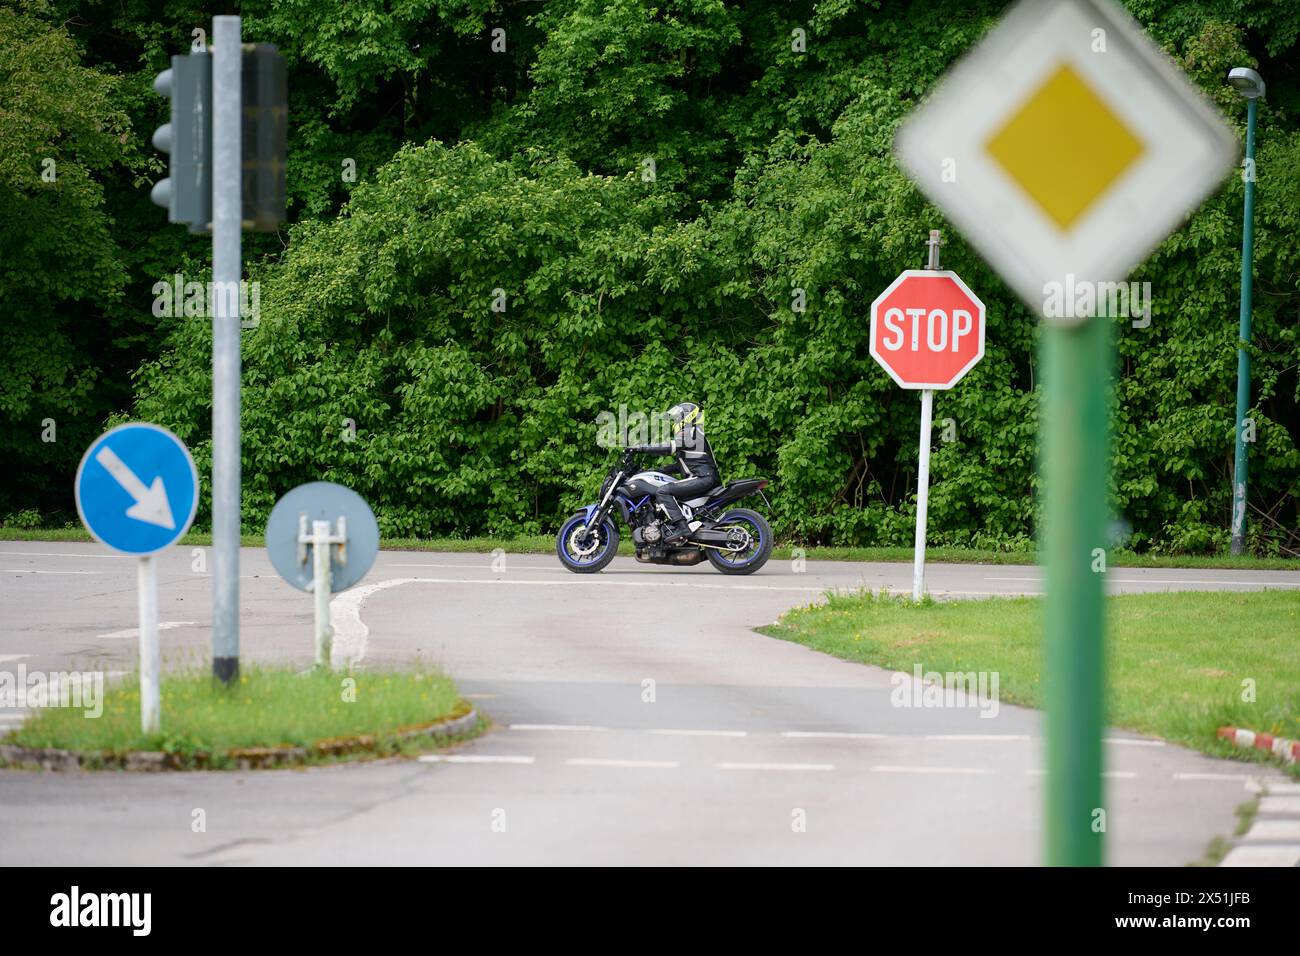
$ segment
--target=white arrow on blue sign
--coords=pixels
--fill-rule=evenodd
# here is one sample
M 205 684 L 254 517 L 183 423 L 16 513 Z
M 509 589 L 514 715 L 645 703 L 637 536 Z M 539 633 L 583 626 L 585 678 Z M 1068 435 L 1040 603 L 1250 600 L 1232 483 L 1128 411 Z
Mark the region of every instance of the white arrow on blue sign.
M 187 447 L 169 430 L 151 423 L 136 422 L 116 426 L 91 444 L 79 465 L 75 483 L 77 509 L 84 525 L 96 539 L 116 551 L 135 556 L 149 555 L 170 546 L 188 530 L 196 513 L 199 487 L 196 469 Z

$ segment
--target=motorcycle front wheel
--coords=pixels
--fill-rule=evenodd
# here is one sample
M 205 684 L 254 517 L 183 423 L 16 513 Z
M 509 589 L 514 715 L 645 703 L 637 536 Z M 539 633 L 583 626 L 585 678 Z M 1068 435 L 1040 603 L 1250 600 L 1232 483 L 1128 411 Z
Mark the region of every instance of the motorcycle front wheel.
M 771 527 L 762 515 L 749 509 L 735 509 L 723 515 L 713 529 L 724 531 L 734 529 L 748 533 L 748 542 L 744 548 L 736 551 L 728 551 L 711 548 L 706 549 L 708 559 L 713 566 L 722 573 L 740 575 L 753 573 L 764 565 L 772 553 L 774 543 Z
M 579 512 L 568 519 L 557 535 L 556 544 L 557 555 L 566 568 L 575 573 L 595 573 L 603 569 L 612 561 L 618 550 L 619 536 L 614 522 L 607 517 L 599 528 L 589 531 L 586 525 L 586 516 L 584 512 Z

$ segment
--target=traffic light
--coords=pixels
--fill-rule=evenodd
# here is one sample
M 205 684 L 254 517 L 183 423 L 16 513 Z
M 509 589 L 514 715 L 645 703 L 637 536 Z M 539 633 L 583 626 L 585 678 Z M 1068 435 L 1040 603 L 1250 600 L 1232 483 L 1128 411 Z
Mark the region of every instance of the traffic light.
M 241 129 L 242 177 L 242 215 L 245 229 L 274 232 L 285 218 L 287 130 L 287 85 L 285 60 L 272 43 L 244 44 L 242 60 L 242 125 Z
M 168 209 L 170 222 L 189 223 L 191 232 L 201 233 L 210 230 L 213 204 L 213 100 L 212 55 L 204 51 L 171 57 L 171 68 L 157 75 L 153 88 L 171 100 L 170 120 L 153 134 L 154 147 L 169 154 L 169 177 L 156 183 L 151 192 L 153 202 Z M 273 44 L 244 44 L 241 59 L 241 216 L 243 229 L 274 232 L 286 217 L 287 85 L 285 60 Z
M 210 227 L 212 206 L 212 78 L 211 55 L 205 51 L 171 57 L 171 68 L 159 74 L 154 83 L 154 90 L 170 99 L 170 121 L 155 131 L 153 141 L 154 147 L 169 154 L 169 177 L 157 182 L 150 193 L 155 203 L 168 209 L 168 221 L 189 224 L 191 232 L 203 233 Z

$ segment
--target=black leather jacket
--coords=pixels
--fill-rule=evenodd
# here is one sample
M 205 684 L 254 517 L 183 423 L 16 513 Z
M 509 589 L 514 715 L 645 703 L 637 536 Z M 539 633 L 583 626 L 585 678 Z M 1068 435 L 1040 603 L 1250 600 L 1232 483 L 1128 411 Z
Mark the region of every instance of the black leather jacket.
M 672 455 L 675 460 L 673 464 L 661 469 L 664 473 L 679 476 L 684 479 L 701 478 L 710 478 L 716 481 L 721 475 L 710 444 L 702 428 L 698 424 L 686 425 L 680 434 L 667 444 L 634 446 L 635 450 L 658 455 Z

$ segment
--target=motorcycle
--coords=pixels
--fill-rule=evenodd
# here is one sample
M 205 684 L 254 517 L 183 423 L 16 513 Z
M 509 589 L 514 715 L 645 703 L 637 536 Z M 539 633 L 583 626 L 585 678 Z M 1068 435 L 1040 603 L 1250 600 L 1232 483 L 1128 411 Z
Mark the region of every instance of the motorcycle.
M 687 536 L 668 544 L 663 534 L 670 518 L 655 498 L 658 487 L 674 479 L 658 471 L 635 471 L 638 452 L 628 448 L 603 481 L 598 503 L 584 507 L 567 520 L 556 537 L 556 552 L 563 566 L 576 573 L 595 573 L 608 566 L 618 551 L 619 533 L 613 517 L 617 515 L 630 529 L 636 560 L 643 563 L 693 566 L 707 559 L 722 574 L 751 574 L 765 565 L 775 544 L 769 523 L 760 513 L 746 508 L 729 508 L 734 502 L 756 493 L 771 509 L 763 490 L 769 483 L 764 477 L 733 481 L 703 497 L 679 502 L 690 529 Z

